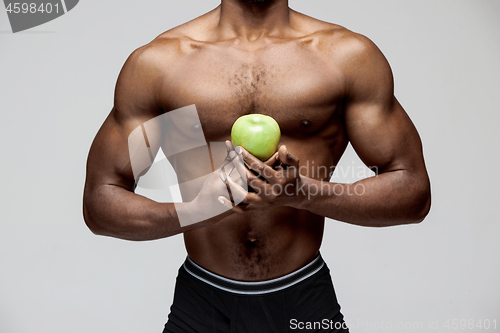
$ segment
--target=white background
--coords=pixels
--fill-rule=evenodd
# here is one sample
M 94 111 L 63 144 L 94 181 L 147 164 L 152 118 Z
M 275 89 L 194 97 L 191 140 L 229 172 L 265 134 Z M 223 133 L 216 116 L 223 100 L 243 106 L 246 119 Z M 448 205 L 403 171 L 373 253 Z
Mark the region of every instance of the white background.
M 4 8 L 0 12 L 0 166 L 1 175 L 0 212 L 0 333 L 58 333 L 161 332 L 169 311 L 177 270 L 185 257 L 181 236 L 157 241 L 139 243 L 95 236 L 85 226 L 81 212 L 86 157 L 93 138 L 112 106 L 114 86 L 119 70 L 130 53 L 162 32 L 213 9 L 219 3 L 214 0 L 151 1 L 82 0 L 72 11 L 58 19 L 25 32 L 12 35 Z M 293 0 L 290 7 L 319 19 L 340 24 L 369 37 L 381 48 L 393 68 L 397 96 L 419 130 L 432 183 L 433 205 L 430 214 L 422 224 L 378 229 L 364 228 L 328 220 L 321 252 L 331 269 L 338 297 L 352 332 L 447 332 L 445 324 L 454 320 L 495 320 L 500 327 L 500 228 L 499 224 L 500 174 L 499 134 L 500 112 L 500 2 L 481 0 L 405 0 L 367 1 Z M 344 167 L 360 165 L 357 156 L 350 149 L 341 161 Z M 476 328 L 456 331 L 475 332 L 494 331 Z

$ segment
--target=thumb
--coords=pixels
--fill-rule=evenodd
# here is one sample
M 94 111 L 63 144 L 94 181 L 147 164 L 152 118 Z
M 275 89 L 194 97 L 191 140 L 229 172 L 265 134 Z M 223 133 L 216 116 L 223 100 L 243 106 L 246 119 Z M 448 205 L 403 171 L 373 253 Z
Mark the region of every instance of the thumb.
M 298 167 L 299 163 L 299 161 L 298 157 L 289 152 L 286 146 L 284 145 L 283 145 L 279 148 L 278 153 L 278 157 L 280 161 L 281 161 L 283 165 L 292 166 Z

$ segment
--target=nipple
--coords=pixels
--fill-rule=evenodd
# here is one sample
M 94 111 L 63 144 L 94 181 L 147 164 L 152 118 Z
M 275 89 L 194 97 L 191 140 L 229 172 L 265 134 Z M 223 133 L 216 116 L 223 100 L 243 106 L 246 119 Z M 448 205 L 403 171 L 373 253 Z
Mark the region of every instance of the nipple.
M 192 132 L 197 132 L 201 130 L 201 124 L 200 122 L 196 122 L 196 123 L 192 125 L 190 129 L 191 129 Z
M 311 126 L 311 121 L 308 119 L 303 119 L 301 122 L 301 126 L 305 128 L 307 128 Z

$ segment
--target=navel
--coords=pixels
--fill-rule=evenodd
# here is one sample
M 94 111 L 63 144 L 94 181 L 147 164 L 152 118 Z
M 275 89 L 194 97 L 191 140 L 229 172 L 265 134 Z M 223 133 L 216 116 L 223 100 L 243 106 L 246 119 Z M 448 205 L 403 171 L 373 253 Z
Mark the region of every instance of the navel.
M 252 248 L 257 246 L 258 240 L 257 238 L 253 237 L 249 239 L 248 239 L 245 244 L 247 248 Z

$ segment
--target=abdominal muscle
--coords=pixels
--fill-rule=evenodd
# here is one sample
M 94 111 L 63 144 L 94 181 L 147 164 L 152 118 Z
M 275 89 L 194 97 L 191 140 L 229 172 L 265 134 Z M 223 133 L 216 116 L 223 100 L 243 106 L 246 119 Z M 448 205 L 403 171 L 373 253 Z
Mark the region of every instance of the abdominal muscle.
M 272 279 L 285 275 L 294 271 L 305 265 L 315 257 L 319 250 L 323 234 L 324 218 L 308 212 L 286 207 L 281 207 L 243 214 L 236 213 L 211 226 L 193 230 L 183 233 L 188 256 L 196 263 L 214 273 L 231 279 L 245 281 L 256 281 Z

